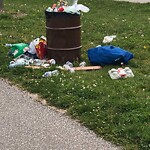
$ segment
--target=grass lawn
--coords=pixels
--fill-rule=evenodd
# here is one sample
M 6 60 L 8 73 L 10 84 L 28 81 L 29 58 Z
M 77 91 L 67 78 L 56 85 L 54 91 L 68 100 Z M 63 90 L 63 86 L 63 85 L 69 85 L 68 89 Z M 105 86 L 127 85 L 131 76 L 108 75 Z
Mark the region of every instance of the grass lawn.
M 129 78 L 121 80 L 113 80 L 109 77 L 108 72 L 111 68 L 117 68 L 121 66 L 106 66 L 102 69 L 97 71 L 77 71 L 72 74 L 68 72 L 62 72 L 57 76 L 46 78 L 42 78 L 43 73 L 50 69 L 31 70 L 23 67 L 19 67 L 12 69 L 8 69 L 9 62 L 13 59 L 8 56 L 9 48 L 4 46 L 7 43 L 21 43 L 19 42 L 29 43 L 34 39 L 42 35 L 46 36 L 45 21 L 45 9 L 52 5 L 53 1 L 47 0 L 28 0 L 24 1 L 18 0 L 4 0 L 4 4 L 5 12 L 0 14 L 0 77 L 6 78 L 19 85 L 25 89 L 33 93 L 37 93 L 42 97 L 46 99 L 49 105 L 55 106 L 59 108 L 66 109 L 68 114 L 77 119 L 84 125 L 105 139 L 122 146 L 126 149 L 145 150 L 150 149 L 150 60 L 150 4 L 140 4 L 124 2 L 117 2 L 110 0 L 80 0 L 80 3 L 90 7 L 90 12 L 88 13 L 81 14 L 82 34 L 82 59 L 90 65 L 87 56 L 87 51 L 88 49 L 102 44 L 103 37 L 107 35 L 117 35 L 117 38 L 110 44 L 120 47 L 133 53 L 134 57 L 127 66 L 131 68 L 136 77 L 132 78 Z

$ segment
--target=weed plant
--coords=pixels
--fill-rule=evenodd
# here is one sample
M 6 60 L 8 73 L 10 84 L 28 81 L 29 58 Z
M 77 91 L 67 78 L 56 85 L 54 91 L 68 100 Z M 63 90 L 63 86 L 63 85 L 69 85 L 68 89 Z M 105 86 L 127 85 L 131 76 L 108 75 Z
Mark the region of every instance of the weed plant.
M 17 43 L 21 42 L 28 43 L 34 39 L 42 35 L 46 36 L 45 21 L 45 9 L 52 5 L 53 1 L 43 0 L 28 0 L 24 1 L 18 0 L 4 0 L 4 6 L 5 12 L 0 14 L 0 77 L 6 78 L 19 85 L 25 89 L 33 93 L 38 93 L 39 95 L 47 100 L 48 104 L 64 109 L 74 118 L 78 119 L 84 125 L 105 139 L 122 146 L 126 149 L 137 149 L 146 150 L 150 149 L 150 60 L 150 4 L 140 4 L 124 2 L 118 2 L 110 0 L 80 0 L 80 2 L 90 8 L 90 12 L 88 13 L 81 14 L 82 33 L 82 60 L 86 61 L 89 66 L 90 64 L 87 57 L 87 50 L 98 45 L 103 45 L 102 41 L 104 36 L 109 35 L 117 35 L 117 38 L 110 44 L 120 47 L 133 53 L 134 57 L 127 66 L 131 68 L 136 77 L 119 80 L 113 80 L 109 77 L 108 72 L 111 68 L 116 68 L 121 67 L 112 65 L 103 67 L 103 69 L 96 71 L 77 71 L 72 74 L 63 70 L 58 76 L 47 78 L 42 78 L 42 74 L 50 69 L 33 70 L 22 67 L 17 67 L 13 69 L 8 69 L 8 64 L 13 58 L 8 56 L 9 48 L 4 46 L 7 43 Z

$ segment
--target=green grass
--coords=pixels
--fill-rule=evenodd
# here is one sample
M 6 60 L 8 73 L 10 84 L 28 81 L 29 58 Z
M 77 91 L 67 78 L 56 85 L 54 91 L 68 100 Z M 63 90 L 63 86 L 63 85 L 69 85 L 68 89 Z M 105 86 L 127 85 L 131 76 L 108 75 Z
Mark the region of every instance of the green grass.
M 131 60 L 127 66 L 131 68 L 135 75 L 135 77 L 122 80 L 111 80 L 107 72 L 112 68 L 117 68 L 121 66 L 105 66 L 102 70 L 96 71 L 79 71 L 72 74 L 66 72 L 62 72 L 57 76 L 49 78 L 42 78 L 41 75 L 50 69 L 33 70 L 20 67 L 12 69 L 8 69 L 8 64 L 13 59 L 7 56 L 9 49 L 3 46 L 7 43 L 16 43 L 23 42 L 28 43 L 34 39 L 42 35 L 46 36 L 45 25 L 45 17 L 44 12 L 47 7 L 51 6 L 52 2 L 47 0 L 39 1 L 41 0 L 27 0 L 23 2 L 20 0 L 5 0 L 4 3 L 5 13 L 0 14 L 0 77 L 6 78 L 19 85 L 25 89 L 33 93 L 37 93 L 47 100 L 49 105 L 53 105 L 59 108 L 66 109 L 68 114 L 77 119 L 84 125 L 105 139 L 122 146 L 126 149 L 145 150 L 150 149 L 150 67 L 150 4 L 139 4 L 124 2 L 117 2 L 109 0 L 80 0 L 80 3 L 84 4 L 90 8 L 90 12 L 86 14 L 81 14 L 82 34 L 82 60 L 85 60 L 89 64 L 87 56 L 87 50 L 92 47 L 102 44 L 103 37 L 107 35 L 117 35 L 117 39 L 112 42 L 112 45 L 118 46 L 133 53 L 135 57 Z

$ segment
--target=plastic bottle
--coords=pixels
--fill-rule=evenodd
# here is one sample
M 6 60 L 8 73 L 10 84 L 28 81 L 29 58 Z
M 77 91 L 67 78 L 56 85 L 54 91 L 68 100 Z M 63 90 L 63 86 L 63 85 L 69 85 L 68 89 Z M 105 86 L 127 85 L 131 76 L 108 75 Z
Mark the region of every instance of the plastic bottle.
M 59 73 L 59 71 L 57 70 L 55 70 L 51 72 L 52 76 L 57 76 Z
M 42 76 L 43 77 L 51 77 L 52 76 L 52 72 L 51 74 L 52 71 L 47 71 L 49 72 L 45 72 Z
M 65 64 L 64 66 L 63 64 L 63 68 L 66 70 L 71 72 L 72 73 L 76 72 L 75 71 L 74 68 L 69 66 L 70 65 Z
M 70 70 L 71 67 L 69 65 L 65 64 L 64 63 L 63 68 L 66 70 Z
M 29 65 L 29 61 L 23 58 L 19 58 L 19 59 L 15 61 L 11 61 L 9 65 L 9 68 L 13 68 L 19 66 Z
M 35 59 L 34 58 L 33 63 L 34 65 L 39 66 L 43 65 L 46 61 L 47 60 Z
M 73 64 L 71 62 L 67 61 L 66 64 L 67 65 L 71 68 L 73 67 Z
M 12 47 L 12 44 L 5 44 L 6 47 Z
M 49 62 L 51 65 L 55 65 L 56 63 L 57 62 L 53 59 L 50 59 Z
M 80 67 L 85 67 L 86 66 L 86 62 L 84 61 L 80 63 L 79 66 Z
M 48 77 L 55 76 L 59 74 L 59 71 L 57 70 L 53 70 L 55 71 L 50 71 L 46 72 L 41 76 L 43 77 Z

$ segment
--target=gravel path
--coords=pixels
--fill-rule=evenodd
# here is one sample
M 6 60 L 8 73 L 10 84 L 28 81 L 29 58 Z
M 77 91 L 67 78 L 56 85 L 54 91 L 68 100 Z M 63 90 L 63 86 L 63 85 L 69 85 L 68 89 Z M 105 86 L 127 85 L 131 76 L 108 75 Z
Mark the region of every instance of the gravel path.
M 74 120 L 70 119 L 63 111 L 59 111 L 56 109 L 43 105 L 35 100 L 32 95 L 27 92 L 23 91 L 16 87 L 11 85 L 6 81 L 0 78 L 0 150 L 120 150 L 110 143 L 105 141 L 102 139 L 97 137 L 93 132 L 82 126 Z

